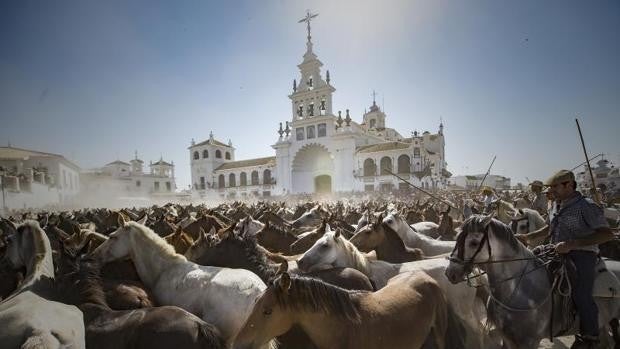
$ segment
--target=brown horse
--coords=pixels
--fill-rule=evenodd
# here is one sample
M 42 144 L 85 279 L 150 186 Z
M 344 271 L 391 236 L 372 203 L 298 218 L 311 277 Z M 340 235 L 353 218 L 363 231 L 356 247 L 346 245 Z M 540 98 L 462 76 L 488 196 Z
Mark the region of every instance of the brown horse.
M 291 253 L 290 252 L 290 245 L 296 241 L 297 241 L 297 236 L 293 235 L 287 230 L 281 230 L 277 227 L 273 226 L 267 221 L 264 226 L 256 235 L 259 244 L 271 252 L 287 254 Z
M 309 232 L 305 233 L 294 242 L 290 246 L 290 252 L 295 255 L 304 253 L 307 250 L 321 237 L 323 236 L 326 230 L 327 225 L 327 221 L 324 219 L 319 227 Z
M 292 325 L 297 324 L 309 334 L 317 348 L 357 348 L 361 349 L 380 348 L 421 348 L 427 340 L 434 342 L 436 348 L 441 349 L 445 347 L 445 337 L 448 326 L 448 307 L 444 296 L 436 281 L 423 272 L 413 272 L 399 275 L 391 280 L 386 287 L 376 292 L 348 291 L 315 279 L 291 276 L 287 273 L 282 273 L 264 292 L 255 304 L 253 310 L 236 339 L 235 348 L 239 349 L 256 348 L 270 339 L 287 331 Z
M 381 215 L 376 221 L 372 222 L 363 228 L 354 236 L 350 240 L 361 252 L 369 252 L 373 250 L 376 252 L 377 259 L 386 261 L 392 263 L 403 263 L 423 259 L 423 253 L 421 249 L 417 248 L 411 248 L 406 246 L 400 236 L 386 224 L 382 223 L 383 218 Z
M 164 240 L 169 244 L 173 246 L 176 252 L 180 254 L 184 254 L 187 250 L 195 241 L 187 234 L 183 230 L 180 226 L 179 226 L 174 233 L 171 234 L 164 237 Z
M 59 289 L 67 302 L 77 305 L 84 314 L 86 347 L 91 348 L 163 348 L 177 347 L 184 348 L 210 348 L 217 349 L 224 348 L 224 343 L 216 328 L 184 310 L 171 306 L 125 311 L 116 311 L 111 309 L 106 302 L 99 273 L 99 266 L 94 260 L 81 260 L 66 252 L 67 258 L 72 258 L 72 268 L 59 283 Z

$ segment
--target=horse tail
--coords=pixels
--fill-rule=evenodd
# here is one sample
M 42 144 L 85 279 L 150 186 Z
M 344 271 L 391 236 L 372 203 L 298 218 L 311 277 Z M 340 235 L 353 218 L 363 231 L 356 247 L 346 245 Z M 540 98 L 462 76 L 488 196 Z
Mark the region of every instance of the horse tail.
M 21 345 L 21 349 L 39 349 L 43 348 L 48 349 L 56 349 L 61 347 L 61 344 L 58 339 L 49 332 L 35 331 L 31 336 L 27 338 L 25 342 Z
M 467 348 L 466 338 L 467 334 L 467 329 L 465 324 L 463 320 L 457 315 L 452 306 L 453 305 L 447 304 L 447 328 L 445 337 L 446 339 L 445 348 L 450 349 Z
M 213 325 L 205 322 L 201 322 L 199 326 L 198 342 L 202 344 L 199 346 L 203 348 L 220 349 L 225 349 L 226 345 L 224 340 L 221 336 L 219 330 Z

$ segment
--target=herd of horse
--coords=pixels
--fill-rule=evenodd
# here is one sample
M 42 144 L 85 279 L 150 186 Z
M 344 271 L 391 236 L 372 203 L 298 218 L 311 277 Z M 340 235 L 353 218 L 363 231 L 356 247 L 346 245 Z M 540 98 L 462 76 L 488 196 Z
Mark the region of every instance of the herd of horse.
M 577 328 L 570 307 L 562 307 L 544 262 L 513 235 L 533 231 L 546 223 L 536 210 L 514 208 L 509 202 L 498 201 L 490 215 L 476 214 L 466 219 L 458 211 L 425 202 L 371 200 L 355 201 L 344 200 L 330 203 L 300 202 L 294 204 L 272 201 L 223 203 L 217 206 L 172 204 L 135 209 L 87 209 L 58 212 L 31 212 L 0 219 L 0 347 L 13 348 L 461 348 L 537 348 L 542 339 L 573 332 Z M 601 348 L 620 348 L 617 323 L 620 316 L 620 242 L 614 241 L 603 247 L 594 291 L 601 318 Z

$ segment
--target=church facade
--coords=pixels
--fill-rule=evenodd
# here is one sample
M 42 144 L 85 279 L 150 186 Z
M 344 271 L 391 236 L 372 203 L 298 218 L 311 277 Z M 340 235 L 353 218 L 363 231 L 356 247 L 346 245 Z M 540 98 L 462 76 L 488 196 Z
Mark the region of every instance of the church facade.
M 450 175 L 446 168 L 445 153 L 445 142 L 442 122 L 436 133 L 415 131 L 408 138 L 386 125 L 386 116 L 374 99 L 368 111 L 363 114 L 360 122 L 353 120 L 348 110 L 335 112 L 333 108 L 333 95 L 336 90 L 331 81 L 329 70 L 322 72 L 323 65 L 314 52 L 310 32 L 310 21 L 313 17 L 309 15 L 303 20 L 309 25 L 304 59 L 298 66 L 300 74 L 299 81 L 294 80 L 291 93 L 288 97 L 291 103 L 289 120 L 279 123 L 278 138 L 272 147 L 275 151 L 275 156 L 239 161 L 235 159 L 232 142 L 224 143 L 215 139 L 212 132 L 208 140 L 198 143 L 193 141 L 189 148 L 193 191 L 203 197 L 237 198 L 305 193 L 349 192 L 354 191 L 387 191 L 406 188 L 408 186 L 389 172 L 395 173 L 415 185 L 428 189 L 444 188 Z

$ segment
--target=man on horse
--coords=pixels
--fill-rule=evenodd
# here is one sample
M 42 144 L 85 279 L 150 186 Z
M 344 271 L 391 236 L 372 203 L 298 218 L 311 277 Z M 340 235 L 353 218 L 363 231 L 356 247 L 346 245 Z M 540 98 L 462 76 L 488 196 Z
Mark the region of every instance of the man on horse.
M 534 199 L 532 202 L 531 208 L 537 211 L 542 215 L 545 216 L 547 215 L 547 199 L 546 195 L 542 192 L 543 188 L 543 183 L 539 180 L 534 180 L 530 185 L 531 191 L 534 195 Z
M 611 240 L 615 237 L 603 215 L 602 208 L 576 190 L 575 176 L 571 171 L 561 170 L 548 179 L 545 184 L 553 194 L 556 200 L 548 218 L 548 225 L 537 231 L 527 234 L 517 236 L 522 242 L 535 241 L 545 236 L 550 237 L 558 253 L 563 254 L 574 264 L 574 272 L 569 276 L 572 287 L 572 296 L 580 321 L 580 332 L 571 348 L 595 348 L 598 342 L 598 310 L 592 294 L 595 276 L 595 266 L 597 262 L 598 245 Z
M 492 209 L 492 205 L 498 198 L 495 194 L 494 190 L 488 186 L 484 186 L 481 191 L 482 196 L 482 200 L 476 199 L 478 198 L 473 198 L 474 201 L 479 204 L 483 205 L 483 212 L 488 212 Z

